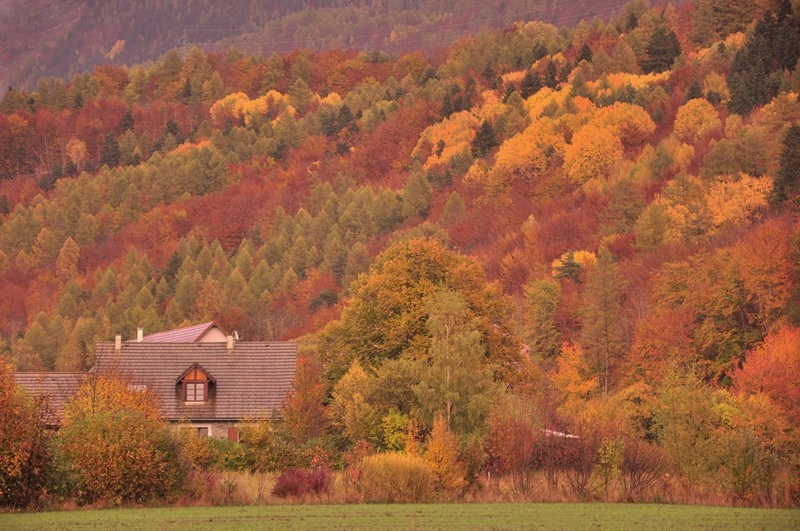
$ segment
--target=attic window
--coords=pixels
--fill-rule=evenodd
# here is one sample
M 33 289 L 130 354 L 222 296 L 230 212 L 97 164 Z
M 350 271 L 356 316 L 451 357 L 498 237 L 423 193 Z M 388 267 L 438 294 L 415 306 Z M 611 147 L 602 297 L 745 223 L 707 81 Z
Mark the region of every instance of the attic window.
M 207 383 L 200 381 L 187 381 L 184 383 L 185 395 L 185 402 L 205 402 L 207 395 Z
M 216 380 L 208 374 L 200 365 L 195 363 L 175 382 L 180 385 L 183 399 L 187 404 L 194 404 L 206 402 L 210 397 L 210 392 Z

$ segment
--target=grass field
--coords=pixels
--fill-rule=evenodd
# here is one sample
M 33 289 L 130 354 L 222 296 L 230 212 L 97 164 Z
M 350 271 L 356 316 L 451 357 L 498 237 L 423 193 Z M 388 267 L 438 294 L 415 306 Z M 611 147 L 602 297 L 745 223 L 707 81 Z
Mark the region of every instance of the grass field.
M 7 530 L 51 529 L 56 530 L 79 529 L 237 529 L 370 529 L 375 531 L 389 529 L 666 529 L 673 531 L 685 529 L 786 530 L 800 529 L 800 510 L 731 508 L 727 507 L 620 504 L 533 504 L 515 503 L 481 504 L 358 505 L 281 505 L 208 508 L 204 507 L 90 510 L 34 513 L 0 514 L 0 529 Z

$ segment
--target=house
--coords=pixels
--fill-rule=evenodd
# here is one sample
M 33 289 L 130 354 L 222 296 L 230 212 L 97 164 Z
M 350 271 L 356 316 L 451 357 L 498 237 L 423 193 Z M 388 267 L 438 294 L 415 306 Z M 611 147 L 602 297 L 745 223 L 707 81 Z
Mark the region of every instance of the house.
M 15 382 L 22 387 L 32 396 L 38 398 L 46 398 L 45 407 L 41 412 L 42 420 L 47 428 L 54 429 L 59 427 L 63 409 L 68 400 L 76 393 L 82 381 L 84 375 L 80 373 L 69 373 L 61 372 L 53 373 L 31 372 L 15 372 L 14 376 Z
M 226 334 L 213 321 L 174 330 L 156 333 L 144 336 L 142 328 L 138 328 L 137 341 L 155 343 L 180 343 L 203 342 L 225 342 L 227 339 Z M 238 334 L 235 333 L 234 339 L 238 339 Z
M 102 342 L 97 345 L 93 374 L 118 374 L 136 388 L 149 390 L 157 397 L 161 414 L 168 421 L 195 429 L 203 435 L 235 438 L 235 424 L 245 419 L 277 416 L 287 394 L 291 389 L 296 366 L 296 344 L 291 342 L 261 342 L 235 341 L 233 336 L 225 335 L 213 322 L 196 326 L 145 336 L 140 331 L 136 340 L 125 341 L 119 336 L 112 342 Z M 50 393 L 51 402 L 63 405 L 69 388 L 66 382 L 79 382 L 81 374 L 50 375 L 17 373 L 15 380 L 32 394 Z M 61 409 L 54 407 L 57 416 Z

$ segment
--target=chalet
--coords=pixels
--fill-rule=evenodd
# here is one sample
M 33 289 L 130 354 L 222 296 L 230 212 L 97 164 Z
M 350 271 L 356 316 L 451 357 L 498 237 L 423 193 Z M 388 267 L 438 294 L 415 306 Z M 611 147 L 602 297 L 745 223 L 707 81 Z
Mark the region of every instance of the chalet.
M 140 330 L 136 340 L 124 341 L 118 335 L 114 342 L 102 342 L 97 345 L 93 374 L 114 373 L 126 378 L 132 386 L 151 391 L 158 399 L 162 416 L 169 421 L 210 436 L 235 438 L 235 424 L 243 419 L 277 415 L 284 399 L 291 388 L 296 366 L 296 344 L 289 342 L 261 342 L 239 341 L 223 333 L 213 322 L 195 326 L 144 336 Z M 16 373 L 16 381 L 34 395 L 48 393 L 56 418 L 61 407 L 77 388 L 83 374 L 50 374 Z

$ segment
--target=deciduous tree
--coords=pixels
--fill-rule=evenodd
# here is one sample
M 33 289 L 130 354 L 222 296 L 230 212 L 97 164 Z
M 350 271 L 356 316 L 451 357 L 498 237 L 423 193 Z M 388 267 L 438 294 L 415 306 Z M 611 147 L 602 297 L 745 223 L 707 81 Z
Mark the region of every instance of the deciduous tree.
M 41 398 L 29 397 L 15 383 L 12 369 L 4 361 L 0 361 L 0 506 L 24 508 L 37 502 L 44 491 L 50 457 L 47 438 L 43 422 L 47 405 Z

